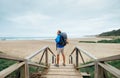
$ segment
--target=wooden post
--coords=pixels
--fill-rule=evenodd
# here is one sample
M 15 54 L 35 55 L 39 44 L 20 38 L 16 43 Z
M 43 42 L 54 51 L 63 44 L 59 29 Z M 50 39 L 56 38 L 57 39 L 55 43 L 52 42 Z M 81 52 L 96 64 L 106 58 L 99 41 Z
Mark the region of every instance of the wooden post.
M 25 66 L 24 64 L 20 69 L 20 78 L 29 78 L 29 67 L 27 63 L 28 62 L 25 62 Z
M 71 55 L 71 64 L 73 64 L 73 57 Z
M 78 67 L 78 60 L 79 62 L 78 57 L 78 49 L 76 49 L 76 67 Z
M 16 78 L 20 78 L 20 67 L 17 71 L 16 69 L 15 75 L 16 73 Z
M 71 62 L 70 57 L 69 55 L 69 57 L 69 64 L 71 64 L 70 60 Z
M 56 63 L 56 56 L 55 58 L 55 65 Z
M 107 78 L 104 72 L 104 69 L 103 68 L 99 66 L 98 62 L 95 62 L 95 78 Z
M 45 53 L 45 61 L 47 67 L 48 65 L 48 52 L 46 48 Z
M 108 78 L 108 76 L 107 72 L 103 69 L 103 74 L 104 78 Z
M 85 64 L 85 62 L 83 57 L 80 51 L 79 52 L 79 53 L 81 57 L 83 63 Z
M 54 55 L 52 55 L 52 64 L 54 64 Z
M 73 64 L 73 60 L 72 56 L 69 56 L 69 64 Z
M 45 51 L 44 51 L 40 59 L 39 64 L 40 64 L 42 60 L 45 53 Z
M 20 69 L 20 78 L 25 78 L 25 65 L 23 65 Z
M 98 78 L 99 77 L 98 66 L 98 62 L 96 60 L 95 65 L 95 69 L 94 74 L 95 72 L 94 78 Z
M 25 78 L 29 78 L 29 66 L 26 60 L 25 65 Z
M 39 64 L 41 64 L 41 62 L 45 53 L 45 51 L 44 51 L 39 61 Z M 39 72 L 39 67 L 38 68 L 37 66 L 36 71 Z

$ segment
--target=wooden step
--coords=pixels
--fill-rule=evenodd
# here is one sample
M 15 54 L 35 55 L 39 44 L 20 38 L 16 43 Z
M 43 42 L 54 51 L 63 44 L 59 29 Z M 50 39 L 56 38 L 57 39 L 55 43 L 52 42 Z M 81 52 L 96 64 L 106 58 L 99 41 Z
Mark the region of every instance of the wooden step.
M 52 64 L 48 70 L 48 73 L 41 76 L 41 78 L 83 78 L 81 74 L 77 71 L 76 70 L 73 65 L 67 65 L 65 66 L 61 65 L 58 67 L 57 67 L 53 65 Z
M 81 75 L 79 73 L 75 72 L 66 72 L 60 71 L 62 72 L 48 72 L 47 75 Z
M 65 72 L 75 72 L 77 70 L 73 69 L 49 69 L 49 73 L 50 71 L 53 72 L 60 72 L 58 71 Z
M 63 66 L 64 65 L 59 65 L 59 67 L 54 66 L 56 65 L 52 65 L 51 64 L 50 69 L 74 69 L 74 66 L 73 65 L 69 65 Z
M 75 75 L 77 76 L 72 76 L 60 75 L 44 75 L 40 77 L 43 78 L 84 78 L 80 76 Z

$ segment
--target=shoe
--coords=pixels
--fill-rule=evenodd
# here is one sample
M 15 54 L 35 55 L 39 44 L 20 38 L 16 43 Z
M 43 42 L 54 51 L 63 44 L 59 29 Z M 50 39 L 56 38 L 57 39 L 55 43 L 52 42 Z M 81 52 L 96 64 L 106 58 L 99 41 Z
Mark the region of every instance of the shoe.
M 59 65 L 57 64 L 54 65 L 57 67 L 59 67 Z
M 66 66 L 65 62 L 64 64 L 63 62 L 63 66 Z

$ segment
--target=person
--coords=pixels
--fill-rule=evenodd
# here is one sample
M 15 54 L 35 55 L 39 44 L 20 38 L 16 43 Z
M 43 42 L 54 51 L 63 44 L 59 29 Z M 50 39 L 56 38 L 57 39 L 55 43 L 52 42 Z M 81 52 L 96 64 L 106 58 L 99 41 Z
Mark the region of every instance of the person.
M 59 29 L 57 32 L 57 36 L 55 40 L 56 41 L 56 45 L 57 55 L 57 64 L 54 65 L 58 67 L 59 67 L 59 61 L 60 57 L 59 57 L 61 52 L 63 59 L 63 66 L 65 66 L 65 60 L 64 47 L 65 45 L 60 44 L 61 39 L 60 41 L 61 37 L 61 34 L 60 36 L 61 32 Z M 68 44 L 67 40 L 66 41 Z

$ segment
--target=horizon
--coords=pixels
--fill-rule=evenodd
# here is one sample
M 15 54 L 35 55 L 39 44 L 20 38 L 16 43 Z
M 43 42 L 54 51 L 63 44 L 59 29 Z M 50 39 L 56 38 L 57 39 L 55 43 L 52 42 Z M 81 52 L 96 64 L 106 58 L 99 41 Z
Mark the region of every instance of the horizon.
M 1 0 L 0 3 L 0 37 L 55 37 L 56 35 L 57 30 L 60 30 L 67 33 L 69 36 L 70 37 L 82 37 L 88 35 L 95 35 L 105 32 L 118 29 L 120 28 L 120 4 L 119 6 L 120 0 L 89 0 L 50 0 L 52 1 L 47 0 L 41 1 L 43 0 L 28 1 L 30 0 L 22 0 L 18 1 L 14 0 Z
M 15 38 L 13 37 L 20 38 L 54 38 L 58 35 L 54 36 L 0 36 L 0 38 Z M 79 36 L 75 37 L 71 37 L 67 34 L 69 38 L 79 38 L 92 37 L 97 37 L 95 36 L 106 32 L 110 32 L 116 30 L 120 30 L 118 29 L 114 29 L 112 30 L 111 30 L 99 33 L 100 34 L 89 35 Z

